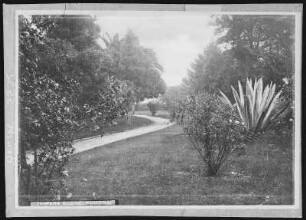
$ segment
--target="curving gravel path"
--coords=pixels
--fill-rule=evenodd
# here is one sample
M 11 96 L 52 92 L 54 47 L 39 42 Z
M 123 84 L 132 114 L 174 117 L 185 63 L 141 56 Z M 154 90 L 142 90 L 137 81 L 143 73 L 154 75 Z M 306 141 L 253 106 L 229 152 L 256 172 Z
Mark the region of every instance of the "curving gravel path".
M 140 117 L 153 121 L 153 124 L 147 126 L 134 129 L 122 132 L 115 133 L 103 136 L 102 139 L 99 135 L 99 137 L 94 137 L 89 139 L 85 139 L 77 140 L 73 142 L 73 146 L 75 147 L 75 153 L 79 153 L 85 151 L 111 143 L 129 138 L 138 136 L 160 130 L 170 126 L 174 124 L 175 123 L 169 123 L 171 122 L 167 119 L 157 117 L 153 117 L 145 115 L 134 115 L 132 116 Z
M 167 119 L 157 117 L 153 117 L 145 115 L 133 115 L 133 116 L 145 118 L 149 120 L 153 121 L 153 124 L 146 126 L 126 131 L 111 134 L 105 135 L 101 138 L 101 136 L 97 136 L 90 138 L 79 139 L 74 141 L 73 144 L 74 149 L 75 147 L 75 154 L 78 153 L 85 151 L 111 143 L 129 138 L 138 136 L 159 130 L 163 129 L 170 126 L 174 124 L 174 122 L 170 123 L 171 122 Z M 34 157 L 33 152 L 27 152 L 26 154 L 28 163 L 31 164 L 34 162 Z

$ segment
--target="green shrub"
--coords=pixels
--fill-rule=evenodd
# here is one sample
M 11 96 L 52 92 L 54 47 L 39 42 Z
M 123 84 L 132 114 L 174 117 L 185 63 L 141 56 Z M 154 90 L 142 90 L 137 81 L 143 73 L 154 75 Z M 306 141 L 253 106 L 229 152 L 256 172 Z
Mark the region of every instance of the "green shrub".
M 147 105 L 150 111 L 152 116 L 155 116 L 157 112 L 158 111 L 160 106 L 159 105 L 157 102 L 154 102 L 152 101 L 147 104 Z
M 94 82 L 90 80 L 86 81 L 79 77 L 84 74 L 73 68 L 73 73 L 68 71 L 73 62 L 80 62 L 71 56 L 78 53 L 70 42 L 55 38 L 51 38 L 45 33 L 46 29 L 40 25 L 41 17 L 34 17 L 30 20 L 19 16 L 19 112 L 20 121 L 19 130 L 18 179 L 20 204 L 28 203 L 30 198 L 35 201 L 39 201 L 43 198 L 53 196 L 57 198 L 66 193 L 65 180 L 68 174 L 65 168 L 73 152 L 72 139 L 75 132 L 87 126 L 87 122 L 91 121 L 89 129 L 98 129 L 101 124 L 101 131 L 116 118 L 121 114 L 123 97 L 120 91 L 122 82 L 111 76 Z M 33 154 L 33 160 L 26 158 Z
M 216 175 L 221 166 L 225 161 L 233 148 L 243 142 L 245 129 L 236 111 L 226 104 L 223 103 L 216 95 L 204 93 L 199 95 L 189 95 L 183 99 L 184 105 L 184 110 L 180 109 L 181 114 L 177 118 L 178 123 L 182 126 L 184 133 L 188 136 L 191 143 L 196 150 L 197 150 L 206 166 L 208 176 L 212 176 Z
M 291 79 L 284 78 L 282 88 L 282 94 L 280 95 L 279 102 L 278 106 L 283 106 L 283 108 L 286 108 L 287 114 L 283 114 L 283 117 L 279 117 L 275 124 L 272 128 L 275 133 L 281 134 L 284 139 L 288 139 L 292 137 L 294 121 L 294 103 L 293 98 L 294 100 L 293 93 L 293 80 Z M 281 108 L 277 108 L 277 111 L 281 111 L 283 109 Z

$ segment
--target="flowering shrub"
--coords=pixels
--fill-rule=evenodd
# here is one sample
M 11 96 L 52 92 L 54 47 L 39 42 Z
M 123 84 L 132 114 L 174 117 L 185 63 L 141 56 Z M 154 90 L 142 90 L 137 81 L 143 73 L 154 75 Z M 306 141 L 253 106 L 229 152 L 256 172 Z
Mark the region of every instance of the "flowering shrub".
M 185 105 L 184 106 L 184 111 L 180 110 L 181 114 L 177 118 L 178 123 L 182 126 L 184 132 L 188 137 L 193 146 L 199 153 L 207 168 L 207 175 L 210 176 L 216 175 L 221 166 L 226 160 L 229 154 L 235 145 L 238 145 L 244 141 L 244 135 L 245 129 L 236 111 L 226 104 L 221 101 L 216 95 L 204 93 L 199 95 L 190 95 L 184 98 Z

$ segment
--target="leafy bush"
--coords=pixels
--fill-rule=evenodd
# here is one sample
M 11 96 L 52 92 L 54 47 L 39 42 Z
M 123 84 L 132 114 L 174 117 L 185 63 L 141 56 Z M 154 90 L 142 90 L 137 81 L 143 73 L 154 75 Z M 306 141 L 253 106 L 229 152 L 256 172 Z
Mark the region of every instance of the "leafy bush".
M 271 84 L 266 86 L 263 91 L 263 81 L 261 77 L 259 80 L 255 80 L 254 87 L 251 79 L 247 79 L 246 84 L 246 93 L 244 94 L 240 81 L 238 81 L 239 93 L 231 86 L 233 95 L 235 99 L 235 104 L 232 104 L 226 95 L 220 91 L 222 96 L 220 97 L 222 101 L 228 104 L 232 107 L 237 107 L 241 120 L 242 120 L 247 131 L 254 134 L 263 132 L 277 123 L 278 120 L 283 117 L 288 113 L 288 107 L 285 102 L 280 102 L 278 99 L 282 91 L 281 90 L 275 94 L 276 85 L 271 83 Z
M 147 105 L 150 111 L 152 116 L 155 116 L 157 112 L 158 111 L 160 106 L 159 107 L 159 103 L 151 101 L 151 103 L 150 101 Z
M 122 111 L 121 81 L 111 78 L 100 80 L 99 89 L 90 91 L 86 96 L 85 104 L 80 104 L 79 99 L 80 95 L 84 93 L 85 88 L 81 80 L 76 77 L 77 73 L 72 74 L 68 71 L 71 67 L 71 63 L 75 62 L 73 54 L 78 53 L 69 42 L 62 40 L 48 38 L 38 24 L 33 23 L 35 20 L 30 21 L 20 16 L 19 21 L 19 98 L 20 127 L 19 174 L 19 192 L 20 198 L 31 197 L 38 200 L 42 196 L 52 196 L 57 197 L 65 193 L 65 179 L 68 174 L 65 167 L 74 150 L 72 146 L 72 137 L 74 132 L 85 125 L 86 121 L 91 120 L 93 123 L 91 129 L 95 129 L 97 126 L 96 122 L 103 122 L 104 127 L 117 117 Z M 34 156 L 32 163 L 28 163 L 27 156 L 31 154 Z
M 184 115 L 186 110 L 188 99 L 188 95 L 183 93 L 181 93 L 179 97 L 175 99 L 175 102 L 171 103 L 170 112 L 170 121 L 176 121 L 180 124 L 183 123 Z
M 207 175 L 212 176 L 216 175 L 221 166 L 225 161 L 233 148 L 243 142 L 245 130 L 236 111 L 220 100 L 217 95 L 204 93 L 199 95 L 189 95 L 182 100 L 186 104 L 183 106 L 184 110 L 179 109 L 180 115 L 176 117 L 178 122 L 182 127 L 184 132 L 188 137 L 193 146 L 199 153 L 207 168 Z
M 275 133 L 277 133 L 281 134 L 283 138 L 290 141 L 290 139 L 292 136 L 294 121 L 294 112 L 293 89 L 293 81 L 292 79 L 284 78 L 282 88 L 282 93 L 279 98 L 278 105 L 279 106 L 281 106 L 276 109 L 276 111 L 280 111 L 285 108 L 286 110 L 282 117 L 279 117 L 275 124 L 271 127 Z

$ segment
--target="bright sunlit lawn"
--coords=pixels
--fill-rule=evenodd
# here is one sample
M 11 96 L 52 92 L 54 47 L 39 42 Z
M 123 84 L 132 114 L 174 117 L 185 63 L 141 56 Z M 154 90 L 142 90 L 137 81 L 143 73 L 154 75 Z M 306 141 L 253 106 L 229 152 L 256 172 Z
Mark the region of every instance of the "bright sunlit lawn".
M 132 116 L 130 125 L 127 123 L 126 122 L 124 118 L 119 118 L 114 121 L 117 124 L 107 127 L 109 128 L 106 128 L 105 134 L 109 134 L 119 132 L 125 131 L 141 127 L 151 125 L 153 122 L 150 120 L 143 118 Z M 84 127 L 83 129 L 75 133 L 74 138 L 74 139 L 78 139 L 90 137 L 100 135 L 102 131 L 98 130 L 94 131 L 94 130 L 87 128 L 89 127 Z
M 292 160 L 292 150 L 290 141 L 285 141 L 277 137 L 267 137 L 262 141 L 257 141 L 247 145 L 245 155 L 238 156 L 236 152 L 221 169 L 216 177 L 205 177 L 205 167 L 198 154 L 188 142 L 179 126 L 175 125 L 163 130 L 149 134 L 114 143 L 82 153 L 74 155 L 69 167 L 69 177 L 68 181 L 69 189 L 73 196 L 70 200 L 88 200 L 93 199 L 93 192 L 100 199 L 118 199 L 120 205 L 217 205 L 280 204 L 293 204 Z

